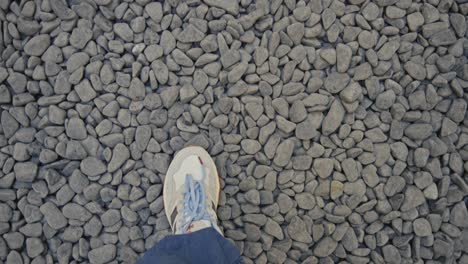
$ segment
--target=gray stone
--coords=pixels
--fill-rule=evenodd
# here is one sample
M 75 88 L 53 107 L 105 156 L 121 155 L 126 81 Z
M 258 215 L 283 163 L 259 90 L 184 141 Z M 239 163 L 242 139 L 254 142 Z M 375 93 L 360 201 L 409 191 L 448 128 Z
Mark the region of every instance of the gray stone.
M 431 125 L 429 124 L 425 124 L 417 123 L 415 124 L 411 124 L 404 130 L 404 134 L 408 137 L 415 140 L 422 140 L 426 139 L 432 135 L 433 129 Z
M 245 192 L 245 198 L 248 202 L 253 204 L 256 205 L 260 205 L 260 195 L 258 191 L 259 190 L 251 189 L 253 190 L 249 190 L 246 194 Z
M 377 54 L 379 58 L 379 60 L 390 60 L 396 52 L 400 46 L 400 42 L 398 41 L 388 41 L 390 42 L 386 42 L 379 50 Z
M 240 59 L 240 53 L 236 50 L 230 50 L 221 56 L 221 62 L 224 68 L 227 68 L 233 65 L 239 61 Z
M 452 103 L 448 112 L 447 111 L 447 116 L 453 121 L 457 123 L 458 123 L 464 120 L 465 115 L 467 108 L 467 104 L 466 100 L 460 99 L 454 99 Z
M 313 252 L 315 256 L 320 257 L 326 257 L 332 254 L 335 250 L 338 244 L 337 242 L 330 237 L 325 237 L 319 241 L 316 245 Z
M 87 135 L 87 132 L 83 120 L 79 118 L 72 118 L 67 121 L 65 128 L 66 132 L 66 133 L 71 139 L 82 140 L 86 139 Z
M 69 219 L 77 220 L 81 221 L 85 221 L 89 220 L 92 216 L 92 215 L 87 209 L 80 205 L 75 203 L 67 203 L 62 209 L 63 216 Z
M 7 111 L 2 111 L 1 118 L 1 124 L 4 134 L 5 137 L 7 138 L 11 138 L 16 132 L 19 128 L 19 124 L 13 116 Z
M 144 51 L 145 57 L 149 60 L 147 61 L 152 62 L 158 59 L 162 56 L 164 51 L 162 46 L 157 45 L 150 45 L 146 47 Z
M 96 91 L 93 88 L 90 83 L 87 79 L 85 79 L 77 85 L 75 85 L 74 89 L 78 95 L 82 102 L 86 103 L 94 99 L 97 95 Z
M 54 229 L 58 230 L 66 226 L 68 222 L 67 221 L 67 220 L 60 210 L 58 209 L 56 205 L 50 202 L 47 202 L 41 206 L 40 209 L 41 213 L 43 214 L 46 221 L 48 225 Z
M 102 228 L 102 224 L 99 219 L 95 216 L 93 216 L 84 226 L 84 234 L 88 236 L 94 237 L 98 235 L 101 232 Z
M 324 179 L 330 176 L 332 172 L 334 167 L 333 162 L 333 160 L 326 158 L 318 158 L 320 159 L 315 159 L 313 163 L 313 169 L 315 170 L 319 177 Z
M 386 110 L 392 107 L 395 101 L 396 97 L 395 92 L 392 90 L 388 90 L 384 92 L 377 95 L 376 101 L 375 104 L 379 109 Z
M 126 42 L 130 42 L 133 41 L 134 35 L 133 37 L 133 32 L 127 23 L 117 23 L 113 25 L 114 31 L 116 35 Z
M 226 10 L 226 11 L 232 15 L 237 15 L 239 12 L 239 4 L 237 1 L 221 0 L 203 0 L 203 2 L 209 6 L 211 6 Z
M 348 74 L 344 73 L 335 73 L 337 72 L 330 74 L 326 79 L 324 83 L 324 88 L 331 93 L 338 93 L 344 89 L 348 84 L 350 80 L 350 78 Z
M 287 139 L 279 144 L 273 162 L 276 165 L 282 167 L 286 166 L 289 163 L 294 150 L 294 141 L 290 139 Z
M 347 45 L 340 43 L 338 43 L 336 47 L 336 58 L 337 62 L 336 63 L 337 67 L 337 71 L 340 73 L 346 73 L 350 66 L 352 57 L 352 52 L 351 48 Z
M 417 80 L 424 80 L 426 77 L 426 69 L 423 65 L 410 61 L 408 61 L 408 62 L 404 64 L 404 68 L 407 73 L 413 78 Z
M 450 219 L 450 223 L 458 227 L 462 228 L 466 228 L 468 225 L 466 219 L 468 219 L 468 211 L 465 203 L 464 202 L 460 202 L 456 204 L 455 204 L 451 210 Z
M 24 52 L 29 55 L 32 56 L 41 56 L 46 50 L 50 45 L 50 36 L 47 34 L 43 34 L 35 36 L 28 41 L 24 47 Z
M 330 108 L 328 113 L 323 120 L 322 125 L 322 133 L 325 135 L 329 135 L 337 130 L 338 128 L 341 124 L 343 120 L 345 114 L 345 110 L 342 104 L 339 100 L 335 100 L 332 104 Z
M 291 122 L 297 123 L 301 122 L 306 119 L 307 115 L 307 111 L 302 101 L 295 101 L 292 105 L 289 111 L 289 117 Z
M 288 196 L 282 193 L 281 193 L 278 195 L 277 202 L 279 206 L 280 212 L 284 214 L 288 212 L 292 209 L 293 205 L 293 203 L 292 199 Z
M 0 205 L 0 222 L 9 222 L 13 215 L 13 209 L 12 211 L 11 207 L 4 203 L 3 203 L 1 204 Z
M 299 242 L 306 243 L 310 243 L 313 241 L 311 236 L 310 235 L 307 231 L 305 222 L 300 218 L 300 217 L 297 216 L 293 217 L 287 228 L 288 233 L 291 238 L 292 239 Z M 314 252 L 315 254 L 315 249 Z
M 114 209 L 109 209 L 111 210 L 107 210 L 104 214 L 102 214 L 100 218 L 103 226 L 106 227 L 111 226 L 115 224 L 120 221 L 121 217 L 121 215 L 119 211 Z
M 127 147 L 123 144 L 119 143 L 115 147 L 112 152 L 112 157 L 108 165 L 107 166 L 107 171 L 111 173 L 119 169 L 130 157 L 130 152 Z
M 37 175 L 38 169 L 38 165 L 32 162 L 22 162 L 20 163 L 16 163 L 14 167 L 14 169 L 16 180 L 24 182 L 34 182 L 35 179 Z
M 50 0 L 50 4 L 49 4 L 53 11 L 59 18 L 63 20 L 67 20 L 75 18 L 76 14 L 74 11 L 69 8 L 65 2 L 58 0 Z
M 45 248 L 42 242 L 39 238 L 27 238 L 26 241 L 26 251 L 29 257 L 34 258 L 40 255 L 45 249 Z
M 187 84 L 183 86 L 182 87 L 180 90 L 180 101 L 183 103 L 187 103 L 189 102 L 198 95 L 198 94 L 194 87 L 190 84 Z
M 73 29 L 73 30 L 69 40 L 71 45 L 78 49 L 83 49 L 93 36 L 93 34 L 92 30 L 84 27 L 80 27 Z
M 457 40 L 457 38 L 454 32 L 450 29 L 445 29 L 443 30 L 438 32 L 432 35 L 429 39 L 429 44 L 437 47 L 438 46 L 442 46 L 454 44 Z
M 423 15 L 419 12 L 415 12 L 410 14 L 409 14 L 406 19 L 407 19 L 408 26 L 411 31 L 417 31 L 419 27 L 421 27 L 424 23 L 424 19 Z
M 157 23 L 158 23 L 162 20 L 163 16 L 163 11 L 161 3 L 157 2 L 152 2 L 145 5 L 145 11 L 150 17 L 153 20 Z
M 384 187 L 384 194 L 390 197 L 395 195 L 396 194 L 401 192 L 404 188 L 406 184 L 405 180 L 403 177 L 399 176 L 393 176 L 389 177 Z
M 25 238 L 24 237 L 21 233 L 17 232 L 10 232 L 5 234 L 4 233 L 3 237 L 8 246 L 11 250 L 19 249 L 23 246 Z
M 353 82 L 340 92 L 340 98 L 346 103 L 352 103 L 354 102 L 361 97 L 362 92 L 362 88 L 361 87 L 358 83 L 354 82 Z
M 398 250 L 395 246 L 391 245 L 387 245 L 383 247 L 382 246 L 382 251 L 384 259 L 386 263 L 390 263 L 394 264 L 401 263 L 401 256 Z
M 161 173 L 166 173 L 167 170 L 169 166 L 170 160 L 170 159 L 169 155 L 165 154 L 155 154 L 154 157 L 154 166 L 156 170 L 157 171 Z
M 285 263 L 287 257 L 286 253 L 274 247 L 273 247 L 267 251 L 267 260 L 271 263 L 279 264 L 280 263 Z
M 283 240 L 284 238 L 284 234 L 282 229 L 280 225 L 276 222 L 269 218 L 268 218 L 266 223 L 264 227 L 264 229 L 267 234 L 271 235 L 277 239 L 279 240 Z
M 11 94 L 7 87 L 4 85 L 0 85 L 0 103 L 4 104 L 6 103 L 10 103 L 11 101 Z M 0 80 L 4 79 L 1 75 L 2 73 L 0 72 Z M 0 69 L 1 71 L 1 67 Z
M 114 259 L 116 256 L 116 246 L 114 245 L 106 245 L 99 247 L 89 251 L 88 256 L 90 263 L 95 264 L 100 264 L 107 263 Z
M 288 120 L 281 116 L 277 115 L 276 118 L 276 122 L 278 129 L 279 129 L 285 133 L 288 134 L 295 130 L 296 126 L 296 124 Z
M 416 235 L 422 237 L 428 236 L 432 234 L 432 230 L 431 225 L 428 220 L 427 220 L 423 218 L 419 218 L 413 221 L 413 230 Z
M 132 100 L 139 101 L 144 99 L 145 97 L 145 87 L 143 83 L 140 79 L 136 78 L 133 78 L 130 84 L 129 91 L 129 96 Z
M 320 134 L 319 133 L 315 127 L 314 120 L 311 118 L 307 118 L 306 120 L 296 125 L 295 134 L 298 139 L 303 140 L 307 140 L 311 139 L 315 137 Z
M 377 18 L 379 14 L 379 8 L 375 3 L 371 2 L 365 6 L 362 11 L 362 15 L 365 16 L 363 17 L 369 21 L 371 21 Z
M 182 66 L 189 67 L 193 66 L 193 62 L 185 53 L 180 50 L 176 48 L 172 51 L 172 55 L 174 60 L 177 64 Z
M 262 147 L 258 141 L 249 139 L 245 139 L 241 141 L 241 146 L 242 148 L 245 152 L 247 154 L 253 155 L 260 151 Z
M 302 193 L 296 194 L 295 199 L 299 208 L 306 210 L 310 210 L 314 208 L 316 203 L 314 196 L 310 193 L 308 192 L 304 192 Z
M 80 163 L 80 168 L 82 172 L 86 175 L 90 177 L 96 176 L 106 172 L 106 165 L 100 160 L 94 157 L 89 157 L 85 159 Z
M 189 24 L 184 30 L 177 35 L 177 40 L 187 43 L 196 42 L 200 42 L 205 36 L 206 35 L 194 26 L 195 25 Z
M 410 185 L 406 187 L 405 195 L 404 193 L 405 198 L 401 206 L 401 210 L 403 211 L 407 211 L 425 203 L 425 197 L 421 190 L 420 191 L 417 187 Z

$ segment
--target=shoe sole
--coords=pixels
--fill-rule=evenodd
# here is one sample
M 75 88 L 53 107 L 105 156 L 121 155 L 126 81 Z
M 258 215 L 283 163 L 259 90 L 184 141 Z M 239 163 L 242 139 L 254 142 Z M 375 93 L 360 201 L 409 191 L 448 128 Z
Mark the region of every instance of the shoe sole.
M 219 200 L 220 190 L 220 182 L 219 177 L 216 166 L 213 160 L 209 154 L 206 150 L 200 147 L 196 146 L 190 146 L 184 148 L 178 152 L 175 156 L 168 169 L 164 180 L 163 195 L 163 199 L 166 216 L 170 225 L 172 230 L 171 217 L 168 206 L 166 196 L 171 189 L 174 183 L 172 179 L 173 175 L 178 171 L 182 163 L 188 156 L 195 155 L 201 158 L 204 164 L 209 171 L 209 175 L 215 175 L 216 178 L 215 185 L 218 194 L 215 198 L 215 208 L 217 208 Z

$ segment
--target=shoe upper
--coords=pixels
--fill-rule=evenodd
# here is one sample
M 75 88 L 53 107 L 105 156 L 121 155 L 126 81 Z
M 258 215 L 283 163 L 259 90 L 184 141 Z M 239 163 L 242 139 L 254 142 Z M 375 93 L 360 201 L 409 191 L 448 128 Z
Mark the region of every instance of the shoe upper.
M 215 186 L 210 185 L 210 178 L 212 176 L 200 157 L 192 155 L 185 158 L 182 163 L 179 170 L 172 176 L 173 183 L 172 188 L 169 193 L 165 195 L 164 199 L 167 199 L 167 204 L 169 208 L 170 215 L 168 217 L 175 234 L 182 234 L 192 232 L 204 228 L 212 226 L 221 233 L 217 224 L 216 208 L 217 204 L 217 197 L 213 197 L 217 192 L 212 190 Z

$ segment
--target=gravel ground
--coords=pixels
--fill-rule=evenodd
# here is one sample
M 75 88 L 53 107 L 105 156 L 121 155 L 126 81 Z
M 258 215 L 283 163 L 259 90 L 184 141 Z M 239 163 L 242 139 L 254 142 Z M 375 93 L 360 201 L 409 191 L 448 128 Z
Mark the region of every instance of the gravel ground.
M 238 246 L 247 263 L 454 263 L 468 263 L 468 119 L 467 115 L 468 61 L 467 20 L 468 0 L 374 0 L 257 0 L 169 0 L 162 3 L 149 0 L 46 0 L 22 1 L 0 0 L 0 93 L 1 115 L 0 148 L 0 263 L 133 263 L 148 249 L 170 232 L 162 201 L 162 183 L 173 154 L 188 144 L 205 147 L 216 160 L 223 186 L 218 214 L 224 234 Z

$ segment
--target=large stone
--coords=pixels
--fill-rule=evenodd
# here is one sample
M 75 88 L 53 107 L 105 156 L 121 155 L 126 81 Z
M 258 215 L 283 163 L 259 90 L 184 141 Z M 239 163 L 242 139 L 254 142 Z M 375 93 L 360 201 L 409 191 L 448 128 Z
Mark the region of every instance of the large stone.
M 211 6 L 226 10 L 226 11 L 232 15 L 237 15 L 239 12 L 239 3 L 238 1 L 222 0 L 203 0 L 203 2 L 209 6 Z
M 314 208 L 316 203 L 315 198 L 311 193 L 307 192 L 303 192 L 303 193 L 296 194 L 295 199 L 299 208 L 306 210 L 310 210 Z
M 417 207 L 418 206 L 424 204 L 426 200 L 424 195 L 422 191 L 420 190 L 415 186 L 409 185 L 406 190 L 404 194 L 405 198 L 401 206 L 401 211 L 407 211 Z
M 65 128 L 67 136 L 71 138 L 71 139 L 82 140 L 86 139 L 87 135 L 87 131 L 84 123 L 82 119 L 74 117 L 74 118 L 69 119 L 65 126 Z
M 432 230 L 430 222 L 424 218 L 419 218 L 413 221 L 413 227 L 414 233 L 418 236 L 423 237 L 428 236 L 432 234 Z
M 200 42 L 205 36 L 206 35 L 194 26 L 195 25 L 189 24 L 184 30 L 177 35 L 177 40 L 187 43 L 196 42 Z
M 241 141 L 241 146 L 244 151 L 248 154 L 253 155 L 260 151 L 262 147 L 258 141 L 250 139 L 245 139 Z
M 64 227 L 68 224 L 67 220 L 60 210 L 58 209 L 56 205 L 51 202 L 47 202 L 40 207 L 40 212 L 43 214 L 46 221 L 48 225 L 54 229 L 58 230 Z
M 112 152 L 112 157 L 108 165 L 107 166 L 107 171 L 111 173 L 119 169 L 130 157 L 130 152 L 127 147 L 124 144 L 120 143 L 115 146 L 115 147 Z
M 424 65 L 420 64 L 410 61 L 409 61 L 404 64 L 404 68 L 407 73 L 413 78 L 417 80 L 424 80 L 426 77 L 426 69 Z
M 273 161 L 277 166 L 283 167 L 287 165 L 290 161 L 294 150 L 294 141 L 290 139 L 288 139 L 280 143 L 276 151 L 276 154 Z
M 133 32 L 127 23 L 115 23 L 114 26 L 114 30 L 115 34 L 125 41 L 125 42 L 129 42 L 133 41 L 134 35 L 133 37 Z
M 43 34 L 35 36 L 28 41 L 24 47 L 24 52 L 29 55 L 32 56 L 41 56 L 46 50 L 49 47 L 50 43 L 50 36 L 47 34 Z
M 32 182 L 35 180 L 38 170 L 38 165 L 32 162 L 22 162 L 20 163 L 16 163 L 14 167 L 15 176 L 18 181 L 27 182 Z
M 147 4 L 146 3 L 145 10 L 146 12 L 150 17 L 153 20 L 157 23 L 158 23 L 162 20 L 163 16 L 163 12 L 162 5 L 160 2 L 152 2 Z
M 107 210 L 104 214 L 101 215 L 101 221 L 104 227 L 112 226 L 113 225 L 120 221 L 121 217 L 121 215 L 119 211 L 115 209 L 109 209 L 111 210 Z
M 341 124 L 344 118 L 345 112 L 345 110 L 342 104 L 339 100 L 335 100 L 332 104 L 330 108 L 328 113 L 323 120 L 322 125 L 322 133 L 327 136 L 331 134 L 336 131 Z
M 325 237 L 317 243 L 313 251 L 314 255 L 318 257 L 326 257 L 332 254 L 335 250 L 338 244 L 333 238 L 329 237 Z
M 114 245 L 106 245 L 99 247 L 89 251 L 88 256 L 89 260 L 91 264 L 102 264 L 107 263 L 114 259 L 116 256 L 116 246 Z
M 401 263 L 401 256 L 398 250 L 395 246 L 391 245 L 387 245 L 382 248 L 382 250 L 383 256 L 386 263 L 396 264 Z
M 313 241 L 311 236 L 310 235 L 307 231 L 305 223 L 300 217 L 296 216 L 291 220 L 291 221 L 287 227 L 287 230 L 289 235 L 293 240 L 304 243 L 310 243 Z
M 451 210 L 450 219 L 450 223 L 451 223 L 456 226 L 461 228 L 465 228 L 468 227 L 468 220 L 467 222 L 468 216 L 468 211 L 465 203 L 463 201 L 454 205 L 452 209 Z
M 282 229 L 280 225 L 276 222 L 269 218 L 268 219 L 264 227 L 265 232 L 270 235 L 271 235 L 279 240 L 283 240 L 284 238 L 283 230 Z
M 80 167 L 82 172 L 86 175 L 90 177 L 96 176 L 106 172 L 106 165 L 100 160 L 94 157 L 88 157 L 81 162 Z
M 338 93 L 345 88 L 348 84 L 350 80 L 350 78 L 348 74 L 344 73 L 335 73 L 337 72 L 330 74 L 326 79 L 324 83 L 324 88 L 331 93 Z
M 315 159 L 313 164 L 313 168 L 317 173 L 319 177 L 324 179 L 330 176 L 332 172 L 334 167 L 333 162 L 334 161 L 328 158 L 318 158 L 320 159 Z
M 75 203 L 67 203 L 62 209 L 63 216 L 69 219 L 82 221 L 86 221 L 90 219 L 92 215 L 87 209 L 80 205 Z

